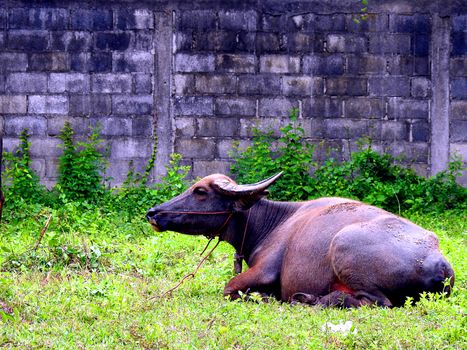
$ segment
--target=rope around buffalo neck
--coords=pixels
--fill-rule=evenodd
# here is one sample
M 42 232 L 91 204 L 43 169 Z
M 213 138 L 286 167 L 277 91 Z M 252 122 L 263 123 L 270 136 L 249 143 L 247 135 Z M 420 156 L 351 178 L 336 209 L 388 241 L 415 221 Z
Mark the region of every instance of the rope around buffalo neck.
M 173 211 L 164 211 L 160 213 L 190 214 L 195 215 L 212 215 L 229 214 L 226 220 L 218 230 L 208 236 L 209 240 L 200 255 L 203 255 L 216 235 L 220 233 L 230 220 L 233 215 L 233 211 L 209 212 L 203 212 Z M 160 299 L 170 294 L 181 286 L 186 279 L 190 278 L 194 278 L 199 269 L 204 262 L 212 253 L 217 247 L 221 241 L 220 236 L 218 236 L 219 238 L 213 248 L 209 251 L 207 255 L 203 257 L 194 270 L 190 273 L 186 275 L 173 287 L 161 294 L 149 298 L 146 300 Z

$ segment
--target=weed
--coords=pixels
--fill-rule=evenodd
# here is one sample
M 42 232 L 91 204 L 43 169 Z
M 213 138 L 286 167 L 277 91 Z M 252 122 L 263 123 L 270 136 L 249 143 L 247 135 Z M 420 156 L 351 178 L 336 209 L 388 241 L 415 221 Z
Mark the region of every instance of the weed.
M 107 164 L 103 155 L 98 149 L 103 141 L 100 137 L 98 128 L 91 129 L 91 133 L 85 142 L 75 142 L 73 138 L 74 134 L 73 130 L 67 121 L 59 136 L 63 143 L 63 152 L 59 159 L 59 165 L 58 169 L 59 175 L 58 181 L 56 188 L 64 200 L 73 200 L 93 202 L 97 202 L 102 196 L 105 190 L 104 182 L 102 176 L 106 168 Z

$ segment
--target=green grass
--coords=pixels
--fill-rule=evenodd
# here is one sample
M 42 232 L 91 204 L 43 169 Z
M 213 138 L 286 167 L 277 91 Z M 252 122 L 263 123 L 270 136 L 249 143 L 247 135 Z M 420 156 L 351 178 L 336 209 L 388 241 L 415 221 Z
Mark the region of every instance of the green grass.
M 22 218 L 3 222 L 0 227 L 0 306 L 8 312 L 0 312 L 0 347 L 18 349 L 52 348 L 57 349 L 158 349 L 353 349 L 467 349 L 467 241 L 465 213 L 447 213 L 440 215 L 411 215 L 410 219 L 439 235 L 442 249 L 456 271 L 456 286 L 450 299 L 429 295 L 416 305 L 393 309 L 369 308 L 346 310 L 290 305 L 273 301 L 266 303 L 226 301 L 222 295 L 223 286 L 233 276 L 232 261 L 233 249 L 223 242 L 201 268 L 195 278 L 187 281 L 169 297 L 151 299 L 173 286 L 196 267 L 206 240 L 202 237 L 191 237 L 173 233 L 155 233 L 139 218 L 129 223 L 119 216 L 94 210 L 83 210 L 72 205 L 59 211 L 27 207 Z M 351 320 L 357 332 L 346 335 L 323 330 L 325 322 L 340 323 Z M 33 249 L 50 213 L 52 220 L 37 250 Z

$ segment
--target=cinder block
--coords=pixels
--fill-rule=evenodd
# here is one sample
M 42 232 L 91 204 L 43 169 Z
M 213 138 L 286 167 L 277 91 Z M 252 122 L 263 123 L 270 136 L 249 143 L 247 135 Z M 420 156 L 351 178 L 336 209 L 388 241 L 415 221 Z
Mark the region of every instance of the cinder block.
M 107 94 L 88 94 L 84 95 L 72 94 L 69 101 L 70 107 L 70 115 L 78 116 L 85 115 L 109 115 L 111 112 L 111 96 Z
M 208 54 L 209 55 L 197 54 L 175 54 L 175 68 L 177 72 L 211 72 L 215 70 L 215 59 L 214 55 Z
M 458 31 L 460 32 L 452 32 L 451 35 L 451 55 L 454 56 L 463 56 L 467 54 L 467 32 L 462 32 Z
M 451 109 L 450 117 L 454 120 L 467 120 L 467 101 L 465 100 L 457 100 L 451 101 L 450 107 Z
M 180 97 L 175 99 L 174 110 L 176 115 L 195 115 L 206 116 L 213 115 L 214 106 L 213 97 Z
M 181 138 L 175 140 L 175 152 L 182 154 L 186 158 L 200 159 L 207 160 L 214 159 L 216 155 L 216 144 L 214 138 L 195 138 L 185 139 Z
M 174 122 L 175 136 L 176 138 L 187 137 L 194 137 L 196 133 L 195 118 L 189 117 L 185 118 L 181 117 L 183 118 L 175 118 Z
M 417 34 L 413 36 L 413 52 L 415 56 L 429 56 L 430 52 L 430 36 L 426 34 L 420 35 Z
M 280 34 L 278 33 L 258 32 L 260 33 L 256 33 L 255 44 L 255 51 L 257 54 L 270 53 L 277 53 L 281 51 L 281 45 Z
M 227 52 L 236 52 L 239 44 L 236 33 L 232 31 L 212 31 L 207 33 L 203 32 L 197 32 L 193 34 L 193 38 L 192 47 L 194 51 L 204 52 L 208 51 Z
M 90 118 L 89 122 L 92 127 L 99 126 L 100 130 L 100 134 L 103 136 L 132 136 L 132 119 L 125 117 L 104 117 L 100 116 L 96 118 Z
M 153 120 L 152 116 L 136 116 L 132 118 L 132 136 L 138 137 L 147 136 L 152 136 L 153 134 Z
M 388 63 L 388 72 L 392 75 L 406 75 L 410 76 L 414 74 L 416 67 L 421 70 L 423 66 L 423 62 L 420 63 L 420 65 L 415 63 L 415 57 L 407 55 L 394 55 L 387 57 Z M 428 70 L 428 68 L 425 69 Z
M 384 99 L 355 98 L 345 100 L 344 111 L 344 115 L 346 118 L 363 119 L 382 119 L 385 114 L 385 103 Z
M 428 160 L 429 148 L 427 143 L 423 142 L 406 142 L 400 141 L 391 144 L 387 151 L 389 153 L 395 157 L 399 157 L 403 159 L 404 162 L 408 163 L 412 162 L 423 163 L 427 164 Z
M 9 27 L 15 29 L 36 29 L 59 30 L 67 29 L 68 17 L 68 12 L 66 9 L 58 8 L 14 8 L 10 10 L 9 23 Z
M 389 27 L 389 31 L 397 33 L 427 33 L 431 31 L 431 20 L 429 15 L 421 14 L 410 15 L 396 14 L 390 14 Z
M 27 112 L 27 95 L 0 95 L 0 113 L 9 114 L 23 114 Z
M 70 25 L 72 29 L 81 30 L 111 30 L 113 26 L 113 14 L 112 10 L 96 9 L 77 9 L 71 11 Z
M 45 117 L 37 116 L 5 116 L 5 120 L 4 133 L 7 136 L 19 136 L 24 129 L 28 129 L 29 134 L 37 136 L 45 135 L 47 127 L 47 121 Z
M 7 26 L 7 17 L 8 17 L 6 9 L 2 9 L 4 8 L 0 9 L 0 29 L 5 29 Z
M 155 43 L 155 35 L 153 31 L 146 31 L 138 30 L 135 35 L 135 39 L 134 48 L 137 51 L 144 51 L 148 52 L 152 50 L 153 50 Z
M 88 51 L 91 49 L 92 37 L 91 33 L 87 32 L 76 32 L 67 31 L 63 32 L 50 32 L 51 42 L 50 46 L 52 50 L 63 51 L 75 53 Z
M 240 75 L 238 79 L 238 88 L 239 94 L 244 94 L 248 95 L 255 94 L 268 95 L 266 94 L 275 95 L 279 95 L 281 91 L 281 81 L 280 76 L 276 75 Z
M 265 73 L 298 73 L 300 70 L 300 57 L 293 56 L 287 55 L 266 55 L 260 57 L 260 72 Z
M 344 77 L 334 78 L 335 77 L 326 79 L 326 89 L 325 93 L 328 95 L 338 95 L 361 96 L 367 94 L 367 78 Z
M 62 148 L 58 146 L 63 142 L 57 138 L 45 137 L 37 136 L 39 137 L 34 136 L 30 138 L 31 145 L 30 149 L 30 153 L 32 158 L 42 158 L 45 156 L 48 158 L 53 158 L 58 157 L 62 152 Z
M 408 140 L 409 138 L 410 124 L 406 121 L 395 121 L 389 120 L 387 121 L 383 121 L 382 125 L 381 136 L 381 141 L 391 141 L 396 142 L 394 141 Z
M 386 71 L 386 59 L 384 56 L 368 55 L 349 55 L 346 57 L 347 61 L 347 72 L 351 74 L 359 75 L 376 74 L 383 75 Z
M 131 93 L 132 87 L 132 78 L 130 74 L 96 74 L 92 76 L 92 91 L 100 93 Z
M 290 111 L 294 108 L 298 108 L 299 106 L 298 100 L 295 100 L 283 98 L 261 98 L 259 101 L 259 116 L 266 116 L 286 117 L 290 115 Z
M 152 151 L 152 146 L 151 139 L 119 138 L 113 138 L 110 143 L 110 157 L 112 161 L 121 159 L 144 158 L 150 158 Z
M 32 54 L 29 59 L 29 71 L 64 71 L 68 70 L 68 57 L 66 53 L 58 52 L 60 53 L 42 53 Z
M 463 142 L 467 142 L 467 121 L 465 120 L 455 120 L 450 123 L 450 142 L 454 143 Z
M 230 174 L 230 162 L 228 161 L 217 160 L 209 161 L 202 161 L 198 160 L 193 163 L 193 177 L 204 177 L 211 174 L 217 173 L 226 174 Z
M 260 29 L 264 31 L 276 32 L 280 32 L 284 29 L 282 28 L 287 28 L 287 16 L 283 14 L 271 14 L 262 12 L 261 15 L 260 25 Z
M 119 72 L 143 72 L 150 73 L 154 71 L 154 56 L 151 52 L 133 51 L 134 52 L 120 53 L 114 53 L 113 55 L 114 71 Z
M 147 115 L 152 114 L 153 110 L 153 103 L 154 103 L 152 95 L 113 95 L 112 98 L 112 113 L 119 115 Z
M 150 74 L 138 74 L 134 75 L 134 92 L 137 94 L 147 94 L 152 93 L 152 75 Z
M 90 76 L 86 74 L 76 73 L 52 73 L 49 75 L 48 88 L 49 92 L 56 93 L 68 92 L 73 93 L 89 93 L 90 89 Z
M 455 77 L 458 76 L 467 76 L 467 58 L 463 57 L 465 58 L 455 59 L 451 59 L 450 62 L 450 71 L 451 75 Z
M 366 37 L 353 34 L 329 34 L 327 37 L 327 48 L 329 52 L 336 52 L 357 53 L 364 53 L 368 51 L 367 43 L 367 39 Z
M 463 15 L 458 14 L 451 16 L 452 30 L 453 31 L 463 31 L 467 30 L 467 14 L 461 14 Z
M 371 96 L 398 96 L 405 97 L 410 95 L 410 82 L 408 77 L 401 76 L 403 77 L 369 77 L 369 92 Z
M 254 73 L 256 68 L 256 56 L 248 54 L 221 54 L 216 57 L 216 70 L 222 72 L 247 73 Z
M 360 19 L 358 15 L 346 15 L 346 27 L 348 31 L 355 32 L 384 32 L 388 30 L 389 22 L 389 15 L 386 13 L 368 13 L 365 20 Z
M 244 149 L 251 144 L 251 141 L 243 139 L 239 140 L 229 139 L 222 139 L 217 141 L 217 152 L 218 156 L 222 159 L 227 159 L 231 158 L 232 153 L 234 150 L 234 143 L 239 145 L 240 149 Z
M 428 120 L 429 110 L 428 101 L 424 100 L 416 100 L 397 98 L 390 98 L 389 101 L 388 114 L 389 118 L 398 120 L 403 119 L 421 119 Z
M 451 98 L 456 99 L 467 99 L 467 77 L 458 77 L 451 80 Z
M 48 31 L 43 30 L 39 31 L 25 30 L 10 30 L 8 33 L 7 46 L 9 49 L 16 50 L 24 52 L 37 51 L 43 51 L 47 50 L 49 43 L 49 35 Z
M 44 73 L 12 73 L 7 75 L 6 84 L 6 90 L 9 92 L 30 93 L 47 92 L 47 75 Z
M 322 97 L 315 97 L 310 99 L 305 99 L 303 102 L 303 116 L 306 118 L 337 118 L 342 116 L 342 105 L 341 100 L 336 98 Z
M 90 56 L 87 62 L 87 69 L 84 71 L 88 70 L 91 72 L 102 73 L 106 72 L 110 72 L 112 68 L 112 54 L 109 52 L 95 52 L 90 54 Z
M 218 15 L 219 17 L 219 27 L 222 29 L 231 30 L 238 31 L 236 30 L 252 31 L 256 31 L 257 29 L 258 16 L 255 10 L 251 10 L 247 11 L 220 11 Z
M 335 14 L 331 15 L 323 14 L 309 14 L 307 15 L 301 15 L 302 19 L 298 18 L 299 17 L 295 18 L 294 22 L 297 26 L 297 29 L 302 29 L 305 31 L 328 32 L 345 31 L 345 15 L 341 14 Z
M 345 118 L 338 118 L 334 119 L 324 119 L 324 137 L 327 139 L 356 139 L 373 134 L 380 134 L 380 125 L 377 121 L 365 120 L 353 120 Z
M 187 30 L 192 29 L 200 31 L 207 31 L 211 30 L 216 29 L 216 15 L 214 11 L 210 10 L 186 10 L 182 11 L 179 22 L 179 28 L 183 31 Z
M 62 130 L 66 122 L 70 124 L 73 130 L 76 135 L 83 135 L 89 133 L 89 119 L 82 117 L 58 116 L 47 116 L 47 136 L 58 136 Z
M 19 138 L 17 137 L 3 137 L 3 151 L 6 152 L 13 152 L 18 149 L 19 145 Z
M 195 76 L 190 74 L 175 74 L 173 75 L 174 83 L 174 90 L 176 95 L 187 95 L 194 94 L 195 89 L 194 88 L 195 80 Z
M 196 75 L 195 80 L 195 87 L 196 91 L 202 94 L 207 94 L 205 93 L 213 94 L 236 93 L 236 82 L 237 78 L 232 75 Z
M 46 163 L 45 159 L 41 159 L 35 158 L 36 159 L 32 159 L 31 165 L 31 169 L 41 178 L 42 178 L 45 176 L 46 172 L 46 168 L 45 163 Z
M 95 35 L 95 46 L 97 49 L 104 50 L 123 51 L 129 48 L 132 35 L 130 32 L 97 32 Z
M 153 12 L 148 9 L 124 9 L 122 8 L 118 10 L 116 18 L 116 24 L 117 28 L 122 30 L 129 29 L 150 29 L 154 28 L 154 17 Z
M 29 100 L 28 113 L 47 114 L 68 114 L 69 110 L 68 99 L 66 96 L 58 95 L 30 95 Z
M 325 36 L 317 33 L 290 32 L 286 34 L 286 38 L 287 52 L 296 53 L 307 53 L 318 52 L 316 53 L 324 52 L 324 40 Z
M 28 64 L 27 54 L 23 53 L 14 53 L 0 52 L 0 72 L 23 72 L 27 70 Z
M 218 115 L 241 116 L 256 116 L 256 99 L 243 97 L 219 97 L 215 99 L 215 114 Z
M 197 118 L 197 136 L 202 137 L 233 137 L 238 136 L 239 132 L 239 126 L 240 126 L 238 118 L 225 118 L 227 117 L 217 118 L 209 117 L 207 118 Z
M 406 34 L 396 34 L 378 33 L 374 33 L 369 35 L 369 52 L 373 54 L 411 54 L 411 40 L 410 35 Z
M 333 54 L 331 55 L 311 55 L 303 57 L 303 73 L 316 75 L 320 76 L 331 75 L 340 75 L 344 73 L 344 57 L 340 54 Z
M 323 94 L 324 84 L 322 78 L 316 78 L 309 76 L 284 76 L 282 80 L 282 89 L 283 93 L 287 96 L 318 96 Z
M 431 96 L 431 80 L 428 79 L 423 77 L 415 77 L 411 79 L 411 96 L 419 98 L 425 98 Z
M 428 121 L 424 120 L 414 120 L 411 124 L 411 140 L 409 141 L 416 142 L 428 142 L 430 138 L 430 130 L 429 126 Z

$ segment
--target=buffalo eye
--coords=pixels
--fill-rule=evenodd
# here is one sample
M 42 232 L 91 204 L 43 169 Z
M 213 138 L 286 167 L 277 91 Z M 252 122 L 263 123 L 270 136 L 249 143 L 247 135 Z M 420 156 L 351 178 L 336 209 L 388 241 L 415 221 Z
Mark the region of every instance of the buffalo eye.
M 208 192 L 206 188 L 202 187 L 197 187 L 195 188 L 194 188 L 193 192 L 194 194 L 204 196 L 208 194 Z

